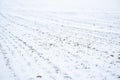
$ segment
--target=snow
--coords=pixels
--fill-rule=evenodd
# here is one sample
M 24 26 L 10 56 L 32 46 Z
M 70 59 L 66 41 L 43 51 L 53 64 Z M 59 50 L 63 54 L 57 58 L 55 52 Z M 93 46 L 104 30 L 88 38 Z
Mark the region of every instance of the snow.
M 107 0 L 105 0 L 105 3 L 103 4 L 102 0 L 93 0 L 90 2 L 87 0 L 84 1 L 80 0 L 75 0 L 75 3 L 73 0 L 67 1 L 69 0 L 51 0 L 53 1 L 45 0 L 1 0 L 0 5 L 0 80 L 120 80 L 120 12 L 118 6 L 118 0 L 110 0 L 110 3 L 106 6 Z M 103 6 L 97 5 L 100 1 Z M 111 6 L 115 6 L 112 9 Z M 68 6 L 66 4 L 69 2 Z M 96 7 L 96 9 L 92 9 Z

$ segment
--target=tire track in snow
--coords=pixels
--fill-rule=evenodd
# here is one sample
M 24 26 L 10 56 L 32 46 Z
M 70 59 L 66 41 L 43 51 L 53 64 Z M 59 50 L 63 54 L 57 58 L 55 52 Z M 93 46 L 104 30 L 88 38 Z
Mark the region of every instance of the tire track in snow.
M 7 56 L 10 56 L 8 55 L 14 51 L 11 51 L 10 48 L 9 46 L 8 48 L 7 41 L 6 42 L 7 39 L 4 34 L 4 38 L 2 32 L 0 35 L 1 41 L 2 39 L 4 44 L 5 42 L 6 44 L 5 43 L 6 47 L 9 51 L 10 53 L 5 52 L 7 51 L 6 50 L 6 49 L 4 49 L 1 45 L 0 48 L 2 53 L 4 57 L 4 59 L 6 62 L 6 66 L 8 66 L 8 67 L 11 72 L 11 75 L 12 73 L 15 80 L 19 80 L 18 75 L 17 77 L 16 73 L 11 64 L 13 64 L 11 62 L 11 58 Z M 2 35 L 1 36 L 1 34 L 2 34 Z

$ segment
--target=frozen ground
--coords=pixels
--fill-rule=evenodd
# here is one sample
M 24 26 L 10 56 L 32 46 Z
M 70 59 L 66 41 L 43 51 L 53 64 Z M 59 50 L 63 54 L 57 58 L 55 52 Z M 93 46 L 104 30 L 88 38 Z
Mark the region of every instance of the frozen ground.
M 120 12 L 104 11 L 60 11 L 40 10 L 37 5 L 35 10 L 34 7 L 30 5 L 36 3 L 31 1 L 29 5 L 22 0 L 12 0 L 1 0 L 0 6 L 0 80 L 120 80 Z M 27 8 L 26 5 L 27 4 Z

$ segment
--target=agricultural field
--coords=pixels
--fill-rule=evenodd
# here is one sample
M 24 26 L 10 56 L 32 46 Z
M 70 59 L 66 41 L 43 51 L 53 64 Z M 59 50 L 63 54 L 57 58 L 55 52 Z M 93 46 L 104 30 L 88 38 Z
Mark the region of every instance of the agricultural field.
M 37 9 L 27 8 L 21 4 L 14 3 L 11 7 L 10 0 L 8 1 L 5 7 L 0 7 L 0 80 L 120 80 L 120 12 L 104 11 L 49 11 L 51 10 L 46 11 Z M 18 6 L 15 7 L 15 5 L 20 5 Z

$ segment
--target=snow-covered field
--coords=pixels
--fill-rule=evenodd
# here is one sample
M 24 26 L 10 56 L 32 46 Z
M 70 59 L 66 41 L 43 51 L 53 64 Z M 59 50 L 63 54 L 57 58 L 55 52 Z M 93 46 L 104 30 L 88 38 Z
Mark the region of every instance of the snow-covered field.
M 34 10 L 34 6 L 30 6 L 36 3 L 31 0 L 31 2 L 25 4 L 25 0 L 12 0 L 13 2 L 10 0 L 1 0 L 0 7 L 0 80 L 120 80 L 120 12 L 116 11 L 61 11 L 39 10 L 38 4 Z

